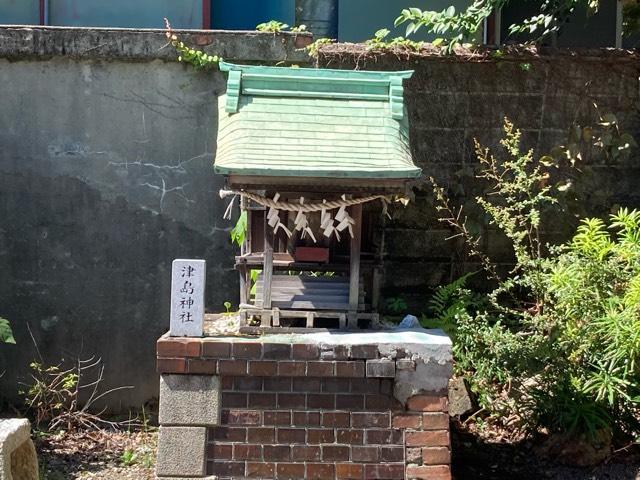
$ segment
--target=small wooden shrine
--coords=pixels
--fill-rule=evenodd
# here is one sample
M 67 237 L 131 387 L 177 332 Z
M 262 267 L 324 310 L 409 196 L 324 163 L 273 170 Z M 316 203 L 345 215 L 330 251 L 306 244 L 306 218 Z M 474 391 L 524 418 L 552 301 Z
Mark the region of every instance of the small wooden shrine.
M 355 328 L 376 320 L 382 269 L 383 246 L 373 235 L 375 217 L 385 214 L 388 205 L 397 201 L 406 202 L 411 186 L 421 175 L 421 170 L 413 164 L 409 146 L 409 126 L 403 96 L 403 83 L 413 72 L 376 72 L 234 65 L 222 62 L 221 69 L 228 72 L 227 93 L 219 99 L 219 123 L 215 171 L 226 176 L 226 185 L 220 196 L 232 198 L 227 215 L 237 197 L 247 225 L 245 239 L 235 264 L 240 276 L 240 313 L 245 321 L 259 321 L 261 326 L 286 326 Z

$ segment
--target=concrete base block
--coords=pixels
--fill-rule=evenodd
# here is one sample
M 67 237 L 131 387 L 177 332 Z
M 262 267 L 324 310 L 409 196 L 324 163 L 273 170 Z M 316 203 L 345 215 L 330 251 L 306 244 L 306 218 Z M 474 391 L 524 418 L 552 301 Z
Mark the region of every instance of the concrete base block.
M 218 376 L 202 375 L 179 375 L 163 374 L 160 379 L 160 391 L 159 424 L 164 425 L 198 425 L 211 426 L 219 424 L 220 416 L 220 380 Z
M 39 476 L 37 455 L 32 441 L 30 437 L 30 425 L 28 420 L 24 419 L 4 419 L 0 421 L 0 480 L 38 480 Z
M 159 430 L 156 473 L 158 477 L 174 477 L 183 478 L 196 477 L 203 478 L 206 473 L 206 449 L 207 429 L 203 427 L 171 427 L 161 426 Z

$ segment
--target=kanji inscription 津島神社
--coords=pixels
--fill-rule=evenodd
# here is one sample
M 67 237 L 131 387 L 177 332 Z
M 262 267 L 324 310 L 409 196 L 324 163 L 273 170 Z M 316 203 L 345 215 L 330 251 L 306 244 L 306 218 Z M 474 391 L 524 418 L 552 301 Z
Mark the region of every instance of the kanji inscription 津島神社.
M 206 266 L 205 260 L 175 259 L 172 265 L 171 315 L 170 320 L 170 336 L 184 336 L 199 337 L 203 335 L 205 274 Z

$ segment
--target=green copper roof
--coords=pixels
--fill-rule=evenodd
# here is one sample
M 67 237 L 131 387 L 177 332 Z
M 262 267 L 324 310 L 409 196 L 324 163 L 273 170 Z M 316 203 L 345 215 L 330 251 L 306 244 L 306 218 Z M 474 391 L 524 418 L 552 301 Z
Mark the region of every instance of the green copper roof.
M 217 173 L 241 175 L 342 178 L 416 178 L 422 171 L 413 164 L 410 153 L 407 115 L 403 100 L 402 80 L 411 76 L 413 72 L 375 72 L 233 65 L 222 62 L 221 70 L 229 72 L 227 94 L 219 98 L 219 123 L 215 169 Z

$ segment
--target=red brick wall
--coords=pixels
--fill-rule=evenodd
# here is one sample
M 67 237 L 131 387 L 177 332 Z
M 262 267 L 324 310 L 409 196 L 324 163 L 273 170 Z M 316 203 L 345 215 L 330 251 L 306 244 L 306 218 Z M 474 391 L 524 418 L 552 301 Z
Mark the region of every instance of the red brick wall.
M 275 344 L 248 342 L 229 343 L 171 339 L 158 341 L 158 369 L 161 373 L 220 374 L 222 386 L 221 425 L 209 428 L 207 452 L 207 473 L 225 480 L 247 478 L 282 479 L 389 479 L 417 479 L 450 480 L 449 428 L 446 397 L 439 395 L 420 395 L 411 397 L 404 406 L 393 397 L 393 389 L 396 369 L 410 369 L 413 362 L 406 358 L 395 360 L 380 359 L 377 345 L 367 345 L 358 347 Z
M 295 377 L 223 377 L 222 410 L 222 426 L 210 429 L 210 443 L 208 451 L 208 473 L 217 475 L 221 478 L 253 477 L 287 479 L 353 479 L 374 478 L 403 479 L 405 467 L 404 435 L 402 429 L 392 429 L 392 412 L 403 410 L 391 394 L 392 381 L 388 379 Z

